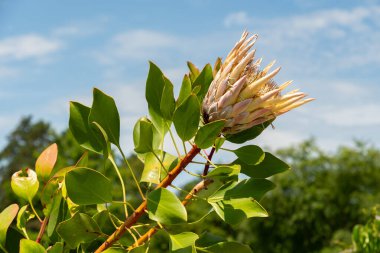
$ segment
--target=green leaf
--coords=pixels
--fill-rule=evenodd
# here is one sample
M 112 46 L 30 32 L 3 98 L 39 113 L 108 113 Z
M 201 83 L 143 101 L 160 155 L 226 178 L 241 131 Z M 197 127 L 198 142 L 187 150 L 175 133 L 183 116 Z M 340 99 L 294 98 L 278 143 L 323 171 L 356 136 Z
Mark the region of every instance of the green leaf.
M 98 172 L 94 170 L 87 168 L 77 168 L 67 173 L 65 179 L 65 183 L 68 195 L 73 202 L 79 205 L 85 205 L 107 203 L 112 201 L 112 184 L 105 176 Z
M 275 188 L 275 185 L 271 181 L 264 179 L 246 179 L 238 182 L 234 182 L 228 183 L 219 188 L 217 191 L 208 198 L 208 202 L 217 202 L 223 200 L 235 199 L 244 198 L 253 198 L 257 200 L 261 200 L 265 193 Z
M 259 163 L 262 162 L 265 156 L 264 151 L 259 147 L 255 145 L 246 145 L 248 146 L 244 146 L 238 149 L 233 151 L 240 160 L 249 165 L 254 165 Z
M 188 76 L 189 75 L 185 75 L 183 79 L 182 84 L 179 95 L 177 101 L 177 106 L 181 105 L 191 94 L 192 89 L 192 85 L 190 80 Z
M 215 151 L 218 152 L 218 151 L 222 146 L 224 143 L 226 139 L 223 137 L 217 137 L 215 141 Z
M 140 181 L 143 182 L 148 182 L 157 184 L 167 175 L 166 171 L 169 171 L 172 164 L 177 158 L 177 157 L 165 152 L 164 151 L 163 158 L 160 158 L 165 168 L 166 169 L 163 169 L 161 163 L 153 153 L 147 153 L 145 157 L 144 169 L 142 173 Z M 157 150 L 156 152 L 157 156 L 159 155 L 161 151 Z
M 111 153 L 111 144 L 109 140 L 108 135 L 101 125 L 97 122 L 93 121 L 95 122 L 90 123 L 90 127 L 95 134 L 96 134 L 97 138 L 102 144 L 103 148 L 102 147 L 103 152 L 103 156 L 108 158 Z
M 232 253 L 230 252 L 237 253 L 252 253 L 252 251 L 248 246 L 235 242 L 221 242 L 205 248 L 197 248 L 198 250 L 198 252 L 217 253 Z
M 224 179 L 234 177 L 238 178 L 237 177 L 240 172 L 240 166 L 238 165 L 234 165 L 230 166 L 220 166 L 214 169 L 210 172 L 207 175 L 208 178 Z
M 47 252 L 50 253 L 63 253 L 63 242 L 59 242 L 55 243 L 50 249 L 49 248 Z
M 58 153 L 58 148 L 56 142 L 45 149 L 39 156 L 36 161 L 35 167 L 37 175 L 40 180 L 44 181 L 48 180 L 52 170 L 53 170 L 55 164 L 57 159 Z
M 173 89 L 173 85 L 170 81 L 170 80 L 165 77 L 164 78 L 165 83 L 160 103 L 160 110 L 162 115 L 164 119 L 168 120 L 172 119 L 175 108 L 175 101 Z
M 97 153 L 102 154 L 103 145 L 101 141 L 95 136 L 89 125 L 88 120 L 90 112 L 90 108 L 76 102 L 70 102 L 70 112 L 69 127 L 76 141 L 84 148 Z
M 232 225 L 236 225 L 248 218 L 257 217 L 266 217 L 269 215 L 266 211 L 257 201 L 252 198 L 240 198 L 238 199 L 234 199 L 226 200 L 215 202 L 210 203 L 213 207 L 215 211 L 220 217 L 223 220 L 227 223 Z
M 20 242 L 20 253 L 46 253 L 46 251 L 44 247 L 40 244 L 34 241 L 26 239 L 22 239 Z
M 31 219 L 35 217 L 35 215 L 27 210 L 28 206 L 29 205 L 24 205 L 26 206 L 21 207 L 17 215 L 17 228 L 21 230 L 23 232 L 26 227 L 26 223 Z
M 227 135 L 225 136 L 227 140 L 233 143 L 235 143 L 240 144 L 250 140 L 252 140 L 259 136 L 265 129 L 268 126 L 274 121 L 272 120 L 268 120 L 270 121 L 265 122 L 262 124 L 254 126 L 253 127 L 243 131 L 236 134 L 231 135 Z
M 177 253 L 194 253 L 196 252 L 195 247 L 195 241 L 200 237 L 196 234 L 191 232 L 184 232 L 179 234 L 173 235 L 169 234 L 170 240 L 170 252 Z
M 154 63 L 150 62 L 149 72 L 146 83 L 146 90 L 145 94 L 148 105 L 154 112 L 166 119 L 172 118 L 171 117 L 174 109 L 175 103 L 173 92 L 173 86 L 170 81 L 166 78 L 160 69 Z M 169 103 L 166 106 L 165 102 Z
M 110 235 L 111 234 L 115 231 L 115 228 L 113 224 L 120 226 L 123 222 L 120 221 L 117 217 L 112 214 L 107 210 L 105 210 L 95 214 L 93 217 L 94 220 L 98 225 L 103 233 Z
M 159 147 L 161 140 L 159 133 L 150 120 L 145 117 L 141 117 L 136 123 L 134 127 L 133 133 L 133 137 L 135 149 L 134 148 L 135 152 L 142 154 L 144 153 L 151 152 Z
M 200 74 L 200 70 L 192 63 L 189 61 L 188 60 L 187 65 L 190 71 L 189 76 L 192 83 L 194 82 L 199 75 Z
M 88 119 L 89 123 L 96 122 L 103 128 L 107 135 L 109 139 L 109 141 L 119 147 L 120 129 L 120 119 L 119 115 L 114 99 L 110 96 L 107 95 L 98 89 L 94 88 L 93 93 L 93 102 Z
M 217 214 L 226 222 L 233 225 L 242 222 L 244 219 L 254 217 L 267 217 L 268 215 L 265 209 L 256 201 L 261 199 L 265 193 L 273 189 L 275 184 L 265 179 L 247 179 L 237 182 L 232 182 L 224 185 L 208 198 L 208 202 L 212 205 Z
M 173 120 L 178 136 L 184 141 L 190 140 L 194 136 L 197 131 L 199 123 L 200 117 L 200 104 L 198 99 L 195 94 L 191 94 L 176 110 L 174 114 Z
M 41 202 L 43 207 L 44 207 L 43 211 L 45 216 L 48 216 L 50 213 L 52 208 L 54 196 L 55 197 L 59 191 L 59 184 L 60 184 L 62 180 L 58 178 L 53 178 L 47 182 L 44 186 L 41 194 L 40 197 Z
M 49 217 L 49 220 L 47 228 L 47 233 L 49 237 L 52 236 L 55 231 L 55 228 L 58 222 L 60 209 L 61 202 L 62 196 L 61 194 L 58 194 L 54 197 Z
M 195 137 L 194 141 L 197 146 L 202 149 L 206 149 L 210 147 L 214 144 L 215 140 L 219 135 L 224 127 L 225 123 L 225 120 L 217 120 L 219 121 L 214 121 L 207 124 L 201 127 L 198 131 Z
M 188 221 L 187 220 L 187 213 L 185 208 L 175 194 L 164 188 L 160 188 L 155 190 L 148 194 L 147 201 L 147 207 L 150 220 L 154 220 L 163 224 L 174 224 Z
M 68 245 L 71 248 L 76 248 L 79 244 L 92 241 L 97 238 L 101 233 L 100 228 L 92 218 L 86 214 L 77 212 L 73 217 L 67 220 L 60 223 L 57 227 L 57 232 Z
M 6 236 L 8 228 L 9 227 L 16 216 L 18 212 L 19 208 L 20 207 L 16 204 L 12 204 L 3 210 L 0 214 L 0 245 L 4 246 L 5 248 Z
M 206 94 L 211 83 L 213 79 L 213 72 L 212 68 L 210 64 L 207 64 L 198 76 L 193 83 L 193 88 L 197 87 L 198 85 L 200 88 L 200 90 L 198 94 L 197 95 L 200 101 L 202 101 Z
M 264 160 L 260 163 L 256 165 L 249 165 L 243 162 L 242 160 L 238 159 L 232 163 L 235 164 L 239 164 L 241 167 L 241 172 L 252 178 L 267 178 L 276 174 L 281 173 L 290 169 L 289 165 L 288 165 L 284 162 L 273 155 L 265 151 L 265 155 Z
M 160 142 L 164 137 L 168 131 L 170 126 L 171 126 L 172 121 L 168 120 L 166 120 L 161 116 L 154 111 L 154 110 L 149 107 L 150 108 L 148 108 L 151 121 L 153 124 L 158 133 L 153 135 L 153 142 L 159 144 Z

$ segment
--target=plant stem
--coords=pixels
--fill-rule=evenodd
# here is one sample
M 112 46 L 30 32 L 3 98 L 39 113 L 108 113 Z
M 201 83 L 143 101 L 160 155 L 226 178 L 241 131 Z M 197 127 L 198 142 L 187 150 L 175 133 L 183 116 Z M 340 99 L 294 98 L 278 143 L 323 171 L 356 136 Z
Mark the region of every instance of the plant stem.
M 33 205 L 32 200 L 29 200 L 29 203 L 31 207 L 33 212 L 36 216 L 38 220 L 42 223 L 43 221 L 42 220 L 36 211 Z
M 3 247 L 0 243 L 0 249 L 4 251 L 4 253 L 10 253 Z
M 193 197 L 200 191 L 204 189 L 206 189 L 209 184 L 213 183 L 213 180 L 209 179 L 207 179 L 200 182 L 196 185 L 193 188 L 186 196 L 182 202 L 182 203 L 185 207 Z M 138 240 L 132 245 L 128 248 L 129 251 L 143 244 L 151 238 L 160 228 L 158 225 L 148 230 L 144 235 L 140 236 Z
M 166 125 L 168 128 L 168 130 L 174 146 L 177 153 L 179 159 L 181 156 L 181 155 L 175 140 L 172 132 L 170 128 L 170 126 L 166 121 Z
M 123 158 L 123 159 L 130 171 L 137 188 L 138 188 L 138 190 L 143 200 L 145 200 L 145 197 L 142 191 L 138 181 L 133 170 L 128 161 L 124 153 L 120 147 L 118 146 L 117 146 Z
M 39 243 L 40 243 L 46 228 L 49 220 L 49 217 L 45 217 L 41 225 L 40 230 L 37 237 L 36 242 Z
M 127 203 L 126 195 L 126 191 L 124 183 L 124 181 L 116 164 L 111 154 L 110 156 L 109 154 L 108 158 L 111 163 L 113 166 L 115 170 L 121 184 L 123 196 L 123 202 L 124 210 L 126 218 L 128 217 L 128 213 L 127 206 L 126 201 Z
M 145 199 L 140 205 L 124 222 L 113 234 L 109 236 L 105 242 L 94 252 L 99 253 L 105 250 L 115 243 L 115 242 L 119 240 L 120 238 L 126 231 L 128 229 L 138 221 L 141 216 L 145 213 L 147 206 L 147 200 Z M 201 149 L 194 145 L 187 155 L 178 163 L 176 167 L 172 170 L 168 174 L 155 189 L 164 188 L 170 185 L 173 181 L 182 171 L 192 160 L 201 150 Z
M 203 175 L 204 176 L 205 176 L 209 173 L 208 172 L 211 162 L 211 160 L 215 152 L 215 146 L 213 146 L 208 156 L 207 162 L 204 168 Z

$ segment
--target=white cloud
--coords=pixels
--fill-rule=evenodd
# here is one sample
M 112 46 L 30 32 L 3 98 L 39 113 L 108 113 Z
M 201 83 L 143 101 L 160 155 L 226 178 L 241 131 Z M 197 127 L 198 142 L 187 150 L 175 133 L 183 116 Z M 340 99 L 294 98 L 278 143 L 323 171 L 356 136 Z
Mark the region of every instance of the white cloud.
M 112 38 L 105 52 L 97 52 L 96 55 L 97 59 L 102 63 L 106 64 L 110 64 L 115 62 L 115 60 L 127 59 L 132 60 L 145 60 L 149 59 L 154 58 L 162 53 L 162 50 L 166 50 L 168 49 L 173 50 L 179 43 L 178 39 L 174 36 L 158 32 L 147 30 L 132 30 L 124 33 L 118 34 Z
M 380 104 L 367 104 L 365 105 L 360 105 L 338 108 L 328 108 L 322 109 L 320 113 L 318 113 L 319 117 L 327 123 L 335 126 L 344 127 L 363 127 L 376 126 L 380 125 L 380 119 L 379 115 L 380 109 Z
M 244 25 L 248 25 L 251 21 L 252 20 L 245 11 L 241 11 L 239 12 L 230 13 L 224 20 L 224 24 L 226 27 L 239 26 Z
M 52 53 L 60 49 L 62 45 L 59 41 L 53 40 L 39 35 L 33 34 L 27 34 L 18 36 L 10 37 L 0 40 L 0 60 L 22 60 L 31 58 L 36 59 L 47 56 Z

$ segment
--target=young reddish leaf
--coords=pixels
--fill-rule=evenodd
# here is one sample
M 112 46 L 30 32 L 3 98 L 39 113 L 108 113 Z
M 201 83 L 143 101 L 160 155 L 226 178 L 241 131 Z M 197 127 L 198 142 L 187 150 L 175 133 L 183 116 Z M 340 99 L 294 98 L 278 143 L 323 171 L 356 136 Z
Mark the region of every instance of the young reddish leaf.
M 58 152 L 58 148 L 56 142 L 48 147 L 41 153 L 36 162 L 35 166 L 36 172 L 39 178 L 44 181 L 48 179 L 52 171 L 57 160 Z

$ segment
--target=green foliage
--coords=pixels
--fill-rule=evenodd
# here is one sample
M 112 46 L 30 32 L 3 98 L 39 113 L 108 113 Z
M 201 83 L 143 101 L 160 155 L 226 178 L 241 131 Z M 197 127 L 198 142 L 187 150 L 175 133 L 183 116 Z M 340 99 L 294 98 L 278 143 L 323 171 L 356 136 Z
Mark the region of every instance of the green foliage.
M 67 190 L 67 194 L 73 202 L 79 205 L 83 205 L 100 204 L 110 202 L 112 202 L 112 187 L 111 183 L 105 176 L 98 172 L 94 170 L 87 168 L 77 168 L 71 171 L 66 174 L 65 179 L 65 185 Z
M 364 225 L 356 225 L 353 230 L 352 234 L 352 238 L 354 245 L 353 250 L 357 253 L 365 253 L 380 252 L 380 218 L 379 213 L 380 215 L 380 210 L 379 206 L 373 208 L 371 217 L 369 221 Z
M 220 121 L 215 121 L 207 124 L 201 127 L 198 131 L 195 137 L 194 141 L 197 146 L 203 149 L 206 149 L 210 147 L 214 144 L 215 140 L 220 134 L 222 130 L 224 127 L 225 121 L 223 120 L 218 120 Z
M 173 193 L 168 190 L 164 188 L 160 188 L 155 190 L 148 194 L 147 201 L 147 207 L 149 218 L 165 225 L 174 224 L 188 221 L 187 220 L 187 213 L 185 208 L 177 197 Z
M 16 227 L 10 225 L 17 214 L 18 206 L 13 204 L 11 213 L 7 208 L 0 216 L 1 247 L 6 251 L 11 251 L 9 242 L 13 242 L 20 252 L 94 252 L 108 237 L 105 247 L 114 246 L 107 252 L 120 252 L 130 248 L 138 239 L 151 238 L 143 235 L 153 229 L 161 231 L 151 247 L 149 243 L 130 252 L 159 252 L 170 247 L 170 252 L 235 252 L 250 253 L 249 247 L 241 243 L 222 240 L 191 228 L 210 216 L 219 216 L 224 223 L 236 225 L 252 217 L 267 217 L 268 213 L 260 203 L 264 194 L 273 189 L 275 185 L 265 178 L 287 170 L 289 166 L 274 156 L 253 145 L 239 148 L 233 151 L 239 159 L 234 162 L 216 165 L 210 161 L 214 152 L 229 152 L 222 147 L 225 139 L 221 132 L 226 124 L 224 120 L 207 123 L 201 121 L 201 103 L 213 79 L 213 69 L 208 63 L 201 71 L 189 62 L 190 73 L 185 75 L 179 97 L 175 99 L 172 83 L 155 64 L 150 63 L 146 89 L 149 116 L 140 118 L 135 125 L 133 133 L 134 150 L 139 157 L 127 160 L 120 145 L 120 119 L 117 107 L 112 97 L 95 88 L 91 108 L 74 101 L 70 103 L 69 131 L 59 135 L 53 134 L 56 144 L 47 143 L 37 151 L 48 146 L 39 156 L 35 156 L 27 165 L 34 164 L 37 175 L 33 178 L 32 169 L 20 170 L 12 179 L 12 188 L 21 201 L 27 200 L 31 206 L 23 206 L 18 215 Z M 182 191 L 174 180 L 184 171 L 198 178 L 198 185 L 182 201 L 171 188 Z M 189 221 L 186 205 L 196 200 L 202 201 L 206 214 L 194 221 Z M 186 168 L 195 159 L 205 159 L 202 164 L 204 175 L 198 175 Z M 167 154 L 164 139 L 168 132 L 178 155 Z M 6 238 L 7 232 L 15 229 L 23 234 Z M 201 191 L 205 190 L 207 181 L 209 192 L 202 196 Z M 183 143 L 177 145 L 175 133 Z M 197 156 L 212 147 L 207 155 Z M 252 133 L 241 138 L 254 138 Z M 20 137 L 28 139 L 26 131 Z M 255 131 L 256 137 L 263 129 Z M 172 122 L 176 133 L 171 131 Z M 186 150 L 189 143 L 192 150 Z M 14 138 L 20 138 L 16 132 Z
M 5 246 L 6 238 L 7 231 L 12 222 L 16 216 L 19 209 L 19 208 L 17 204 L 13 204 L 9 206 L 0 213 L 0 222 L 1 220 L 0 227 L 0 245 L 4 247 Z
M 187 97 L 184 102 L 179 105 L 174 114 L 173 120 L 178 136 L 184 141 L 190 140 L 197 132 L 200 116 L 200 104 L 198 98 L 193 93 Z

